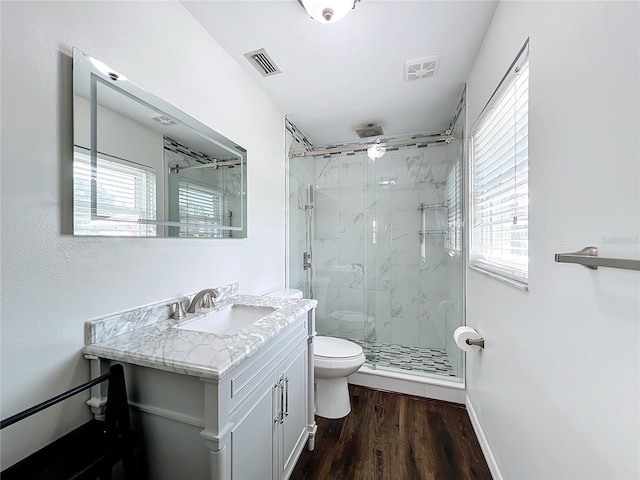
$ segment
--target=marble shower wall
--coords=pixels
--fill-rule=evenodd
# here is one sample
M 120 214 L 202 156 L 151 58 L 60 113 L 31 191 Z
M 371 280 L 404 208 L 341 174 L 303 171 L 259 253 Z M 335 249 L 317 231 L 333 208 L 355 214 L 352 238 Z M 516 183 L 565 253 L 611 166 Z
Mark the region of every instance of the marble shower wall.
M 315 173 L 316 199 L 314 213 L 314 277 L 313 282 L 314 296 L 320 303 L 316 314 L 318 333 L 376 342 L 446 349 L 446 338 L 452 325 L 461 325 L 460 296 L 452 285 L 462 285 L 460 256 L 452 258 L 446 255 L 445 234 L 427 234 L 421 243 L 420 229 L 446 231 L 448 227 L 447 209 L 427 209 L 424 214 L 417 209 L 420 203 L 443 203 L 446 197 L 447 173 L 458 151 L 453 145 L 391 151 L 374 163 L 363 153 L 315 159 Z

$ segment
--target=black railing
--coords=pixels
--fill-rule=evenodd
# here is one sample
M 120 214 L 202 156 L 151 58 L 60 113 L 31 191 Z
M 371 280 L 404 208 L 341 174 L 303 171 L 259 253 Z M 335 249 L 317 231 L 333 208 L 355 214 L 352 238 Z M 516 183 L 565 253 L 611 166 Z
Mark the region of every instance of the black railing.
M 124 478 L 130 480 L 137 478 L 134 450 L 137 442 L 135 432 L 131 431 L 123 367 L 117 364 L 110 367 L 110 372 L 12 416 L 0 422 L 0 430 L 8 427 L 79 393 L 108 380 L 108 395 L 104 421 L 92 420 L 74 430 L 3 471 L 0 475 L 3 480 L 21 479 L 21 480 L 46 478 L 51 479 L 81 479 L 110 478 L 112 467 L 121 461 Z

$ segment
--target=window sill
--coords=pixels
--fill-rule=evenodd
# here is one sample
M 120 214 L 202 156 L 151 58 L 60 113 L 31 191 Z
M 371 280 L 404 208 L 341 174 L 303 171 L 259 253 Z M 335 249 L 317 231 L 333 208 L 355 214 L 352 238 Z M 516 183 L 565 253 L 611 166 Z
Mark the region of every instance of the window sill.
M 523 283 L 501 275 L 478 267 L 472 265 L 468 265 L 468 269 L 475 271 L 502 282 L 521 290 L 528 292 L 529 290 L 528 285 Z

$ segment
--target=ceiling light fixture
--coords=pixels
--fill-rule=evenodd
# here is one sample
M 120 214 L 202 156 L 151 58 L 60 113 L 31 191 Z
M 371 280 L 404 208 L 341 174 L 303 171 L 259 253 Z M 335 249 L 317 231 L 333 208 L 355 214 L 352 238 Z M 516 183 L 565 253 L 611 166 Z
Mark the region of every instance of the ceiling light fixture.
M 379 158 L 380 158 L 384 155 L 386 151 L 386 147 L 382 146 L 380 143 L 380 139 L 378 139 L 375 144 L 372 145 L 367 148 L 367 154 L 370 159 L 374 161 Z
M 330 23 L 334 23 L 346 16 L 349 12 L 355 8 L 355 4 L 361 0 L 297 0 L 300 4 L 314 20 L 324 24 Z

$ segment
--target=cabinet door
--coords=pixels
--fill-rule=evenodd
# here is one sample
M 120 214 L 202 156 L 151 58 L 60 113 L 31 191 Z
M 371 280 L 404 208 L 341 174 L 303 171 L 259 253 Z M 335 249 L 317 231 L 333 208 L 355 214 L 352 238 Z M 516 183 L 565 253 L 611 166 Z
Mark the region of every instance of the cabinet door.
M 262 394 L 239 422 L 235 423 L 231 431 L 231 475 L 234 480 L 265 480 L 273 478 L 274 468 L 274 438 L 276 425 L 274 421 L 274 413 L 276 409 L 275 388 L 272 384 L 268 384 L 269 388 L 264 389 Z
M 278 461 L 280 478 L 287 478 L 295 466 L 298 456 L 306 441 L 308 429 L 308 417 L 307 349 L 307 344 L 306 340 L 295 348 L 295 351 L 286 358 L 282 370 L 286 379 L 285 384 L 284 420 L 280 426 L 279 437 L 279 456 Z

